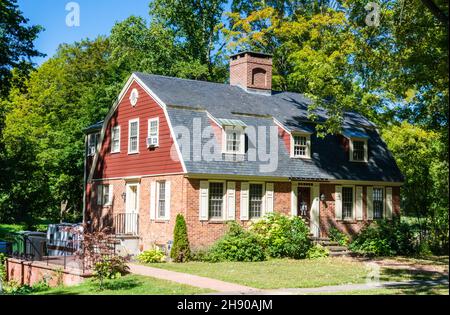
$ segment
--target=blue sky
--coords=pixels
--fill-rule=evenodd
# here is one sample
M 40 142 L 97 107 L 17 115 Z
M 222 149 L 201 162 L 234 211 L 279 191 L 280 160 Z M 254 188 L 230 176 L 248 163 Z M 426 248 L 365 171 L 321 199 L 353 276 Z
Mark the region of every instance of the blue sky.
M 30 20 L 29 24 L 37 24 L 41 25 L 46 29 L 39 36 L 35 43 L 36 48 L 41 52 L 47 54 L 47 57 L 33 59 L 36 63 L 40 64 L 54 54 L 60 43 L 72 43 L 80 40 L 84 38 L 94 38 L 100 35 L 108 35 L 112 27 L 116 21 L 121 21 L 131 15 L 135 15 L 144 17 L 148 20 L 148 5 L 151 0 L 75 0 L 80 6 L 80 27 L 68 27 L 66 24 L 66 17 L 69 13 L 65 8 L 67 3 L 72 2 L 69 0 L 18 0 L 18 4 L 25 17 Z

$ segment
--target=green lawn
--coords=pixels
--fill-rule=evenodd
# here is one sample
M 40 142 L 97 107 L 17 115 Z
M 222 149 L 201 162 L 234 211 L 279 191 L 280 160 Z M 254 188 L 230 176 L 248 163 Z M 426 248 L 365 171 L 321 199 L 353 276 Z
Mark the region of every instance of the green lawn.
M 78 286 L 64 287 L 58 287 L 35 293 L 37 295 L 173 295 L 183 295 L 200 294 L 212 292 L 208 290 L 193 287 L 168 281 L 137 275 L 126 275 L 119 279 L 109 281 L 103 290 L 99 290 L 98 285 L 91 280 L 89 280 Z
M 200 262 L 190 262 L 182 264 L 167 263 L 163 264 L 151 264 L 151 266 L 160 268 L 203 276 L 263 289 L 294 288 L 304 288 L 357 283 L 365 283 L 369 271 L 365 262 L 347 258 L 324 258 L 309 260 L 275 259 L 263 262 L 253 262 L 249 263 L 237 262 L 208 263 Z M 441 279 L 449 276 L 441 272 L 424 270 L 420 271 L 382 267 L 380 277 L 381 281 L 429 280 Z
M 438 285 L 436 286 L 417 286 L 413 287 L 409 286 L 399 286 L 391 288 L 384 288 L 369 290 L 352 291 L 329 293 L 324 293 L 319 295 L 449 295 L 449 287 L 444 285 Z
M 265 289 L 288 288 L 318 287 L 322 286 L 355 283 L 361 283 L 365 281 L 367 272 L 364 264 L 347 259 L 335 258 L 324 258 L 322 259 L 306 260 L 275 259 L 262 262 L 228 262 L 216 263 L 190 262 L 182 264 L 167 263 L 165 264 L 152 264 L 150 266 L 176 271 L 189 273 L 244 285 L 257 288 Z

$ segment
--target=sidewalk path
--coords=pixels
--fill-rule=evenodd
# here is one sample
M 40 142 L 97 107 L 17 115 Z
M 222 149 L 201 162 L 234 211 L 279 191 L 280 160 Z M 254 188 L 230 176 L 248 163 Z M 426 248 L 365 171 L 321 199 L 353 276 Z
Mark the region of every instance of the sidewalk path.
M 157 268 L 136 264 L 129 264 L 130 272 L 135 274 L 167 280 L 192 286 L 202 288 L 209 289 L 217 292 L 213 294 L 248 295 L 297 295 L 354 291 L 361 291 L 378 289 L 383 288 L 390 288 L 410 286 L 433 286 L 442 284 L 449 285 L 448 279 L 436 280 L 422 280 L 400 281 L 383 282 L 376 284 L 367 283 L 338 285 L 313 288 L 295 288 L 273 289 L 259 289 L 209 278 Z
M 145 266 L 131 263 L 132 264 L 128 264 L 131 273 L 166 280 L 201 288 L 213 290 L 222 293 L 232 292 L 235 294 L 248 294 L 255 293 L 260 289 L 257 289 L 241 285 L 204 277 L 183 273 Z

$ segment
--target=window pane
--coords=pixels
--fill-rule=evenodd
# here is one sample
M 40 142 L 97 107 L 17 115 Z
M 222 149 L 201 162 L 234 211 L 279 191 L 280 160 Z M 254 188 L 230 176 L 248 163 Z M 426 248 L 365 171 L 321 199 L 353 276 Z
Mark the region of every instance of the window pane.
M 112 131 L 112 151 L 114 152 L 118 152 L 120 149 L 119 145 L 120 139 L 120 131 L 119 127 L 114 127 Z
M 130 151 L 133 152 L 137 152 L 138 150 L 138 123 L 137 121 L 135 122 L 130 123 Z
M 305 136 L 294 136 L 294 156 L 306 156 L 307 154 L 307 137 Z
M 105 185 L 101 186 L 103 187 L 103 203 L 101 204 L 105 205 L 108 204 L 109 200 L 109 185 Z
M 224 190 L 223 187 L 223 183 L 210 183 L 209 186 L 209 217 L 212 218 L 222 218 L 223 204 L 223 194 Z
M 250 218 L 257 218 L 261 217 L 262 210 L 263 190 L 262 184 L 250 184 L 249 191 L 250 198 L 249 201 L 249 214 Z
M 226 136 L 226 147 L 228 152 L 239 152 L 240 150 L 240 133 L 236 131 L 227 131 Z
M 364 161 L 365 157 L 364 141 L 353 141 L 353 160 L 360 161 Z
M 158 206 L 158 216 L 161 217 L 165 217 L 165 196 L 166 190 L 165 192 L 166 185 L 165 181 L 160 181 L 162 182 L 158 182 L 159 187 Z
M 151 121 L 150 122 L 150 129 L 149 136 L 152 137 L 156 137 L 158 134 L 158 122 L 155 120 Z
M 375 219 L 381 219 L 383 216 L 383 189 L 381 188 L 374 188 L 373 191 L 373 208 L 374 214 L 373 214 Z
M 343 187 L 342 190 L 342 210 L 343 218 L 346 219 L 353 219 L 353 188 L 351 187 Z

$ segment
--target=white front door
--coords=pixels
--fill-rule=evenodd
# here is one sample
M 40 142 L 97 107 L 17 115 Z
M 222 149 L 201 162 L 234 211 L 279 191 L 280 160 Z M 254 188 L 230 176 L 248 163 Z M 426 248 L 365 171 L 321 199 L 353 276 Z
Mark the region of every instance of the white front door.
M 310 222 L 310 229 L 314 237 L 319 237 L 320 235 L 320 224 L 319 220 L 320 210 L 320 187 L 318 184 L 314 184 L 311 190 L 312 191 L 311 196 L 311 201 Z
M 139 184 L 126 184 L 126 200 L 125 223 L 125 234 L 137 234 L 138 228 L 138 224 L 139 202 Z

